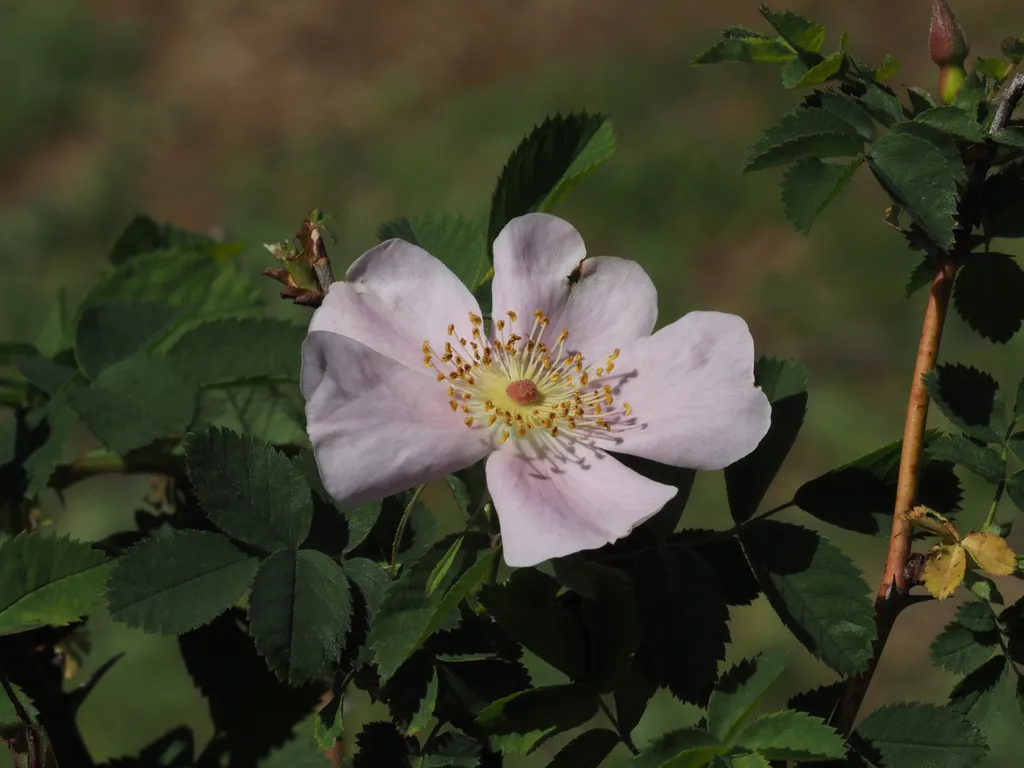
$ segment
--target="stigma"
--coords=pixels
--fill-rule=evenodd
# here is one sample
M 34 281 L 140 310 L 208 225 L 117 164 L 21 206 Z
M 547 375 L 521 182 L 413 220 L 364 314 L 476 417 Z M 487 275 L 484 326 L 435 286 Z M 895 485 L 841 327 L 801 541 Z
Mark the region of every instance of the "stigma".
M 513 438 L 580 438 L 610 431 L 617 421 L 633 413 L 629 403 L 618 402 L 607 378 L 613 371 L 620 351 L 616 348 L 596 369 L 584 361 L 581 353 L 568 348 L 569 331 L 563 328 L 556 338 L 549 330 L 550 319 L 537 309 L 528 334 L 516 333 L 519 316 L 513 311 L 493 321 L 491 336 L 484 335 L 482 317 L 469 313 L 471 338 L 460 337 L 453 323 L 447 330 L 448 339 L 442 349 L 437 349 L 428 341 L 423 341 L 424 364 L 434 370 L 438 384 L 446 388 L 450 410 L 470 429 L 492 430 L 499 444 Z

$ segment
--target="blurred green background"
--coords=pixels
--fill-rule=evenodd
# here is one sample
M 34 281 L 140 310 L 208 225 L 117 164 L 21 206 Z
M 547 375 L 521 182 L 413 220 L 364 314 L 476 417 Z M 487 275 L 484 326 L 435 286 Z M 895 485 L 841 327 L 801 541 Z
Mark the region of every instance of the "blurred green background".
M 731 65 L 694 69 L 688 63 L 727 23 L 763 28 L 755 0 L 700 3 L 677 0 L 487 0 L 200 0 L 0 0 L 0 264 L 3 270 L 0 339 L 31 340 L 61 289 L 75 302 L 105 267 L 109 244 L 136 211 L 247 243 L 242 261 L 255 276 L 270 262 L 260 243 L 287 238 L 312 206 L 336 215 L 335 271 L 373 244 L 376 223 L 395 216 L 447 211 L 485 219 L 494 180 L 517 141 L 549 112 L 584 109 L 612 114 L 620 141 L 617 156 L 586 181 L 557 211 L 581 229 L 591 251 L 638 259 L 659 286 L 663 323 L 695 308 L 736 312 L 748 319 L 760 351 L 804 360 L 811 380 L 810 408 L 804 431 L 768 501 L 786 501 L 801 481 L 900 436 L 924 298 L 903 299 L 903 281 L 916 259 L 882 220 L 885 199 L 865 170 L 804 239 L 783 219 L 777 193 L 778 172 L 741 175 L 746 146 L 799 96 L 782 90 L 775 69 Z M 134 751 L 180 722 L 209 735 L 205 703 L 190 687 L 172 640 L 143 636 L 96 618 L 91 669 L 122 647 L 129 649 L 80 714 L 84 735 L 98 758 Z M 892 52 L 904 65 L 892 83 L 934 87 L 937 74 L 926 53 L 929 1 L 803 2 L 787 6 L 829 25 L 828 47 L 848 30 L 853 53 L 872 63 Z M 929 666 L 926 645 L 956 607 L 953 600 L 907 612 L 890 641 L 866 705 L 901 699 L 943 700 L 954 678 Z M 99 537 L 127 524 L 145 479 L 96 479 L 70 491 L 65 514 L 54 498 L 45 502 L 61 528 L 83 538 Z M 1005 347 L 980 340 L 954 315 L 948 323 L 942 357 L 989 369 L 1009 389 L 1024 375 L 1024 334 Z M 977 54 L 996 54 L 1001 37 L 1024 32 L 1024 5 L 1014 0 L 962 0 L 953 4 Z M 792 641 L 763 601 L 733 611 L 731 658 Z M 727 525 L 719 473 L 700 477 L 687 518 L 690 525 Z M 1020 714 L 1011 709 L 991 732 L 990 767 L 1020 765 Z M 665 696 L 639 726 L 638 742 L 694 719 L 696 713 Z M 859 560 L 874 588 L 886 541 L 827 530 Z M 776 697 L 831 679 L 826 669 L 797 647 L 793 671 Z M 989 503 L 982 490 L 964 478 L 969 494 L 962 520 L 980 522 Z M 358 701 L 349 715 L 354 726 L 371 715 Z M 297 317 L 306 311 L 280 302 L 274 312 Z M 513 759 L 510 767 L 545 764 L 543 760 Z M 70 452 L 93 447 L 81 433 Z M 1003 579 L 1008 600 L 1023 590 Z M 269 298 L 275 285 L 261 278 Z

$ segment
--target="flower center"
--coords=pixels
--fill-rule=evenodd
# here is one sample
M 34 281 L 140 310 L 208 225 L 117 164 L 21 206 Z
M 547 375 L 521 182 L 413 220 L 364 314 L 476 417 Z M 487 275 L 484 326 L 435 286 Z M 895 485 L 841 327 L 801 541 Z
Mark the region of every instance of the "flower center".
M 437 381 L 446 385 L 451 411 L 462 414 L 465 425 L 470 428 L 492 428 L 500 433 L 498 443 L 512 436 L 545 435 L 557 437 L 564 432 L 579 437 L 610 431 L 613 424 L 632 413 L 629 403 L 617 403 L 609 377 L 620 351 L 616 348 L 601 367 L 585 365 L 581 352 L 567 352 L 568 331 L 564 329 L 551 344 L 545 339 L 550 320 L 538 309 L 528 337 L 513 332 L 519 317 L 513 311 L 494 322 L 492 339 L 484 335 L 482 318 L 471 313 L 469 317 L 472 329 L 470 340 L 457 335 L 454 324 L 448 327 L 449 339 L 440 353 L 427 341 L 423 342 L 424 363 L 435 370 Z
M 514 401 L 520 405 L 528 405 L 536 401 L 539 396 L 539 390 L 533 381 L 529 379 L 521 379 L 511 383 L 506 387 L 505 391 Z

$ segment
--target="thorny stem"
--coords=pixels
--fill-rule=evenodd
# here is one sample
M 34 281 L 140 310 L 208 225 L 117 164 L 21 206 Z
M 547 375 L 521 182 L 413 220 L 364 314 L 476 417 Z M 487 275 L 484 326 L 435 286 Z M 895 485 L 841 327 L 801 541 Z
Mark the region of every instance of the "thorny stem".
M 943 255 L 937 264 L 925 312 L 906 415 L 892 531 L 884 571 L 875 602 L 876 621 L 878 629 L 874 655 L 867 672 L 847 680 L 840 705 L 839 731 L 847 735 L 851 730 L 896 619 L 903 608 L 908 605 L 907 594 L 909 588 L 904 570 L 910 551 L 912 534 L 909 522 L 904 519 L 904 513 L 912 508 L 916 498 L 928 407 L 930 400 L 922 376 L 935 368 L 945 318 L 961 253 L 958 246 Z M 1024 75 L 1018 73 L 1007 88 L 989 129 L 992 134 L 1005 129 L 1016 106 L 1024 95 Z M 972 188 L 983 182 L 989 167 L 988 160 L 981 160 L 970 177 Z
M 29 768 L 35 768 L 39 765 L 38 760 L 38 743 L 34 727 L 30 717 L 18 698 L 14 690 L 6 676 L 0 675 L 0 682 L 8 699 L 11 703 L 23 728 L 28 746 L 28 762 Z

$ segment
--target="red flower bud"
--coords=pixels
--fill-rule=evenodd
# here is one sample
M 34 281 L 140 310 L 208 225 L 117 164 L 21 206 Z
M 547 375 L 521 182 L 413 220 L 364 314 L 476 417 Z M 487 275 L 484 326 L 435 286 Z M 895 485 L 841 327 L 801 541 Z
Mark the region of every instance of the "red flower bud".
M 932 0 L 932 16 L 929 37 L 929 53 L 932 61 L 941 66 L 963 64 L 969 52 L 969 44 L 962 29 L 951 10 L 946 0 Z

